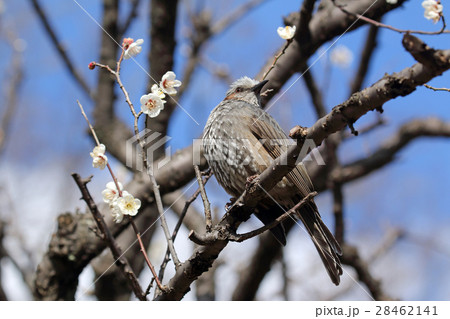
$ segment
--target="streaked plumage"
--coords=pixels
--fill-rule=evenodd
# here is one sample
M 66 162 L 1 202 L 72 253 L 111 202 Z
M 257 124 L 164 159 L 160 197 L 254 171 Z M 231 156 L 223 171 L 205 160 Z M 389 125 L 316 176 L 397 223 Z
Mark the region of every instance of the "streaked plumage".
M 219 183 L 231 196 L 239 197 L 245 189 L 246 182 L 248 177 L 260 174 L 270 163 L 290 146 L 293 141 L 289 139 L 276 121 L 260 107 L 260 91 L 265 82 L 260 83 L 247 77 L 234 81 L 226 97 L 211 113 L 204 130 L 203 143 L 205 156 Z M 300 164 L 277 184 L 269 193 L 273 198 L 265 198 L 254 213 L 265 225 L 282 214 L 283 210 L 279 209 L 273 199 L 282 206 L 284 210 L 288 210 L 313 190 L 313 185 L 304 167 Z M 333 282 L 338 285 L 342 271 L 338 255 L 342 252 L 334 237 L 322 221 L 319 213 L 315 204 L 311 203 L 305 206 L 297 213 L 297 217 L 303 222 Z M 281 224 L 271 230 L 280 243 L 285 244 L 286 242 L 283 226 Z

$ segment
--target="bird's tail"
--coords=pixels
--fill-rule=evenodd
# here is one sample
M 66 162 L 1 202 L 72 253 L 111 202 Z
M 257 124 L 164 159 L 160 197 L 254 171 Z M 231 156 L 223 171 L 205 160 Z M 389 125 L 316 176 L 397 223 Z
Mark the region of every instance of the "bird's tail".
M 340 277 L 343 273 L 341 263 L 338 255 L 342 255 L 342 251 L 340 246 L 333 235 L 323 222 L 316 206 L 313 202 L 311 202 L 303 206 L 298 212 L 297 216 L 304 224 L 313 242 L 332 281 L 335 285 L 339 285 L 340 281 Z

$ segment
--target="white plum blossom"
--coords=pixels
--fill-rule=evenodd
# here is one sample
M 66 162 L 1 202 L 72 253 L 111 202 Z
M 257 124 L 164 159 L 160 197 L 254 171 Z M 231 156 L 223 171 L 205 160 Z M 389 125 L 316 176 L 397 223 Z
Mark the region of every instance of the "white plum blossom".
M 144 41 L 143 39 L 139 39 L 134 42 L 130 44 L 129 45 L 124 54 L 124 59 L 128 59 L 132 57 L 134 57 L 142 51 L 142 49 L 141 45 L 142 45 Z
M 117 204 L 112 206 L 111 207 L 111 211 L 114 223 L 121 223 L 123 219 L 123 215 L 124 216 Z
M 164 103 L 166 103 L 166 101 L 162 100 L 160 96 L 158 94 L 152 93 L 148 93 L 150 94 L 144 95 L 140 98 L 141 108 L 142 112 L 146 114 L 150 117 L 152 118 L 157 117 L 164 108 Z
M 343 45 L 340 45 L 331 51 L 330 55 L 330 59 L 332 63 L 336 65 L 344 68 L 348 67 L 351 63 L 353 59 L 353 53 L 347 47 Z
M 161 99 L 164 99 L 165 97 L 165 95 L 163 91 L 157 84 L 153 84 L 153 86 L 151 88 L 151 93 L 158 95 Z
M 387 3 L 393 5 L 397 4 L 398 0 L 386 0 Z
M 106 148 L 104 144 L 99 144 L 101 145 L 96 146 L 90 154 L 90 155 L 93 159 L 93 163 L 92 164 L 94 168 L 98 168 L 103 169 L 106 167 L 107 163 L 107 157 L 105 154 Z
M 108 182 L 106 185 L 106 189 L 102 191 L 102 194 L 104 202 L 112 205 L 115 200 L 119 197 L 119 192 L 116 186 L 115 182 Z M 117 183 L 118 185 L 121 192 L 123 190 L 123 186 L 120 182 Z
M 294 36 L 296 31 L 296 26 L 288 26 L 284 27 L 278 27 L 277 32 L 279 36 L 283 39 L 287 40 L 291 40 Z
M 444 5 L 440 4 L 440 1 L 432 0 L 426 0 L 422 2 L 422 6 L 423 6 L 425 10 L 424 15 L 425 18 L 433 21 L 433 23 L 437 23 L 440 19 L 442 15 L 443 6 Z
M 141 201 L 138 199 L 133 197 L 131 194 L 124 192 L 123 196 L 118 198 L 117 201 L 117 205 L 123 215 L 135 216 L 138 212 L 138 208 L 139 209 L 141 205 Z
M 160 83 L 160 87 L 164 93 L 166 93 L 169 95 L 175 95 L 177 92 L 175 88 L 181 86 L 182 82 L 178 80 L 176 80 L 176 74 L 172 71 L 167 71 L 163 76 Z

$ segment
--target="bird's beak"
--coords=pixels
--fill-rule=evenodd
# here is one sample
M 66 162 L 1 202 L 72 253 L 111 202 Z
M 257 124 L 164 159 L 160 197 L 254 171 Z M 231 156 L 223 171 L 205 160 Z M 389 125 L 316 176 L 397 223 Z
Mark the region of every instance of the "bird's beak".
M 260 93 L 262 88 L 268 81 L 269 80 L 265 80 L 263 81 L 262 81 L 251 88 L 251 92 L 252 90 L 255 94 L 259 94 Z

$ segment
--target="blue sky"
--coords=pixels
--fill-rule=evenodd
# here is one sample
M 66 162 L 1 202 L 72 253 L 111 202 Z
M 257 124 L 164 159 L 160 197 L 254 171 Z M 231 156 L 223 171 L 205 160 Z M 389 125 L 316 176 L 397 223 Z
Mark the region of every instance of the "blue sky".
M 93 104 L 76 85 L 64 67 L 31 8 L 28 0 L 6 1 L 5 11 L 0 19 L 2 88 L 6 85 L 10 68 L 11 50 L 3 35 L 6 30 L 12 31 L 27 44 L 23 57 L 25 76 L 5 155 L 0 160 L 1 172 L 8 172 L 8 188 L 20 202 L 20 190 L 32 181 L 52 185 L 48 178 L 56 178 L 70 190 L 65 201 L 58 196 L 59 187 L 40 189 L 44 194 L 26 193 L 34 202 L 39 195 L 60 198 L 58 206 L 39 201 L 43 210 L 53 217 L 63 210 L 74 210 L 79 195 L 72 184 L 70 173 L 76 171 L 83 175 L 96 174 L 93 187 L 100 191 L 108 177 L 93 170 L 89 154 L 93 145 L 91 139 L 86 136 L 86 126 L 75 101 L 79 99 L 89 114 L 92 110 Z M 349 242 L 370 248 L 359 240 L 367 235 L 376 243 L 387 226 L 402 227 L 426 237 L 433 237 L 434 233 L 442 234 L 449 230 L 450 184 L 450 142 L 442 138 L 423 138 L 414 142 L 398 154 L 396 161 L 365 179 L 349 184 L 344 188 Z M 282 17 L 299 8 L 299 1 L 278 1 L 272 0 L 260 6 L 224 33 L 217 36 L 205 47 L 204 54 L 210 60 L 227 67 L 232 79 L 245 75 L 254 76 L 283 43 L 276 33 L 276 28 L 282 24 Z M 410 96 L 397 98 L 385 104 L 383 115 L 389 124 L 372 133 L 350 139 L 339 151 L 343 163 L 370 153 L 402 124 L 412 119 L 434 116 L 450 121 L 450 97 L 448 92 L 436 92 L 420 87 Z M 68 50 L 70 56 L 87 81 L 92 85 L 96 83 L 97 71 L 87 70 L 87 64 L 98 57 L 98 43 L 102 32 L 92 19 L 73 1 L 55 1 L 42 1 L 59 36 Z M 169 132 L 172 151 L 190 145 L 193 138 L 199 137 L 210 111 L 223 99 L 227 86 L 201 67 L 195 73 L 190 89 L 179 103 L 200 123 L 198 127 L 179 107 L 174 113 Z M 331 73 L 327 72 L 327 54 L 312 65 L 311 69 L 320 87 L 327 80 L 330 85 L 325 99 L 328 109 L 344 101 L 348 95 L 348 83 L 352 80 L 367 29 L 364 27 L 343 36 L 337 43 L 351 49 L 354 56 L 352 64 L 346 69 L 332 66 Z M 365 83 L 369 85 L 388 73 L 396 72 L 415 63 L 413 59 L 402 47 L 400 34 L 384 29 L 379 34 L 379 43 Z M 287 132 L 295 124 L 309 126 L 315 122 L 314 114 L 308 94 L 301 78 L 271 107 L 270 112 Z M 430 283 L 414 293 L 399 289 L 399 295 L 414 299 L 449 299 L 449 288 L 433 289 L 439 282 L 438 278 L 448 269 L 449 259 L 439 253 L 429 253 L 430 262 L 425 266 Z M 434 25 L 423 17 L 422 1 L 407 1 L 404 7 L 386 15 L 384 22 L 403 29 L 438 30 L 441 24 Z M 122 79 L 136 106 L 146 86 L 149 77 L 136 64 L 129 60 L 123 63 Z M 184 5 L 180 5 L 174 72 L 182 79 L 187 41 L 184 36 L 189 28 Z M 147 69 L 146 57 L 151 44 L 147 39 L 147 2 L 126 36 L 145 39 L 143 53 L 136 58 L 137 62 Z M 244 1 L 201 1 L 212 10 L 213 20 L 221 17 Z M 404 260 L 410 260 L 404 251 L 411 251 L 415 258 L 421 259 L 422 247 L 402 242 L 395 250 Z M 317 201 L 325 219 L 332 225 L 331 207 L 332 203 L 329 194 L 322 194 Z M 77 1 L 95 20 L 100 21 L 101 1 Z M 207 186 L 216 207 L 222 208 L 228 198 L 213 182 Z M 419 37 L 434 48 L 448 49 L 448 35 Z M 438 87 L 449 87 L 450 74 L 446 73 L 428 84 Z M 126 103 L 118 103 L 119 115 L 132 126 L 132 119 Z M 374 121 L 374 114 L 370 113 L 354 124 L 356 129 Z M 42 225 L 42 233 L 48 234 L 54 227 L 54 220 L 50 217 Z M 297 74 L 287 83 L 286 88 L 298 79 Z M 331 46 L 328 42 L 321 50 L 326 50 Z M 42 241 L 40 249 L 44 251 L 46 243 Z M 310 65 L 319 56 L 315 55 L 310 60 Z

